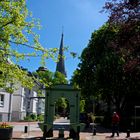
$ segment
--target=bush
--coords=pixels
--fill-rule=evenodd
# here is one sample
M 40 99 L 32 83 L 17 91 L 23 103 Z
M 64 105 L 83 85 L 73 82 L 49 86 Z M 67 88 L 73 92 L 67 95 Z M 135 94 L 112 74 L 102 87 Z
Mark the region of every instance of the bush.
M 33 121 L 31 117 L 29 115 L 23 118 L 25 119 L 23 120 L 28 121 Z
M 34 114 L 29 115 L 25 117 L 24 116 L 24 120 L 29 121 L 36 121 L 37 119 L 37 115 L 33 113 Z
M 29 116 L 33 119 L 31 120 L 35 120 L 33 121 L 37 120 L 37 115 L 34 113 Z
M 37 120 L 40 121 L 44 121 L 44 115 L 41 114 L 37 116 Z

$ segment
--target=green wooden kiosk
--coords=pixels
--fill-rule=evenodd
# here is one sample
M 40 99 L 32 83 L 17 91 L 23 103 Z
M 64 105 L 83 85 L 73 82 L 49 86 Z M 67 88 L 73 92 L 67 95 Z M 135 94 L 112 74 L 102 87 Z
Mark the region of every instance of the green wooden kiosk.
M 49 88 L 46 88 L 45 103 L 45 112 L 44 116 L 43 133 L 43 138 L 45 139 L 47 137 L 53 137 L 53 124 L 55 109 L 55 103 L 58 99 L 62 97 L 66 98 L 69 102 L 70 114 L 70 132 L 69 136 L 70 138 L 74 138 L 78 140 L 79 139 L 80 125 L 79 121 L 79 117 L 80 109 L 79 111 L 80 99 L 80 90 L 78 89 L 74 89 L 71 85 L 67 84 L 63 84 L 61 85 L 55 85 Z

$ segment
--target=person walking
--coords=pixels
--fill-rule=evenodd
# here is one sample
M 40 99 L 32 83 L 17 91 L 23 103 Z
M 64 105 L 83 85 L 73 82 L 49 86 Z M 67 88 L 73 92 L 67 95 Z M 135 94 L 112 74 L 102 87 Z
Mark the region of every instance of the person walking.
M 120 119 L 119 115 L 115 112 L 114 111 L 112 118 L 112 133 L 111 137 L 115 137 L 114 136 L 116 132 L 117 136 L 119 136 L 119 123 Z

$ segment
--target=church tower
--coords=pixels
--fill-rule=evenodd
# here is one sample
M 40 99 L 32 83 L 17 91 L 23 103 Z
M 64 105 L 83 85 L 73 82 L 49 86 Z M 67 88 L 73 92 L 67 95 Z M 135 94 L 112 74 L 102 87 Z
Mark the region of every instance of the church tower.
M 60 72 L 66 76 L 67 77 L 65 69 L 64 56 L 64 52 L 63 39 L 63 33 L 62 33 L 60 45 L 59 51 L 58 60 L 56 68 L 56 71 Z

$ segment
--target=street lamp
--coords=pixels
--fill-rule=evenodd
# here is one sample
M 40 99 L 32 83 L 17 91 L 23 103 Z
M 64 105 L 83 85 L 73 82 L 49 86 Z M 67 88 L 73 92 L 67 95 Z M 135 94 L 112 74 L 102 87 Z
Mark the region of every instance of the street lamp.
M 96 129 L 94 125 L 94 120 L 95 108 L 95 102 L 93 94 L 92 96 L 90 96 L 91 101 L 92 101 L 93 108 L 93 112 L 92 121 L 93 125 L 92 132 L 93 130 L 93 135 L 96 135 Z

